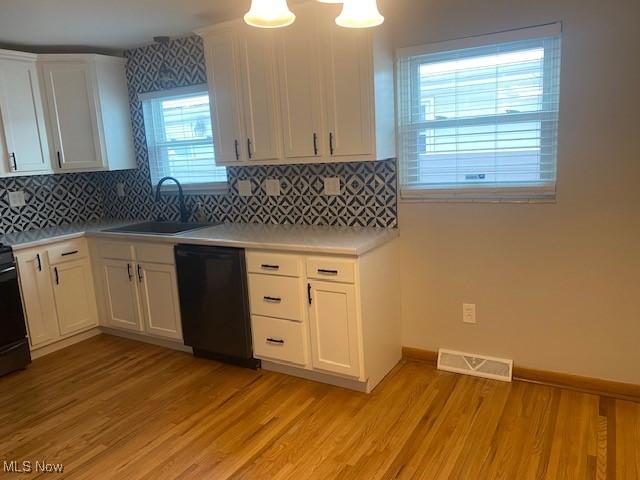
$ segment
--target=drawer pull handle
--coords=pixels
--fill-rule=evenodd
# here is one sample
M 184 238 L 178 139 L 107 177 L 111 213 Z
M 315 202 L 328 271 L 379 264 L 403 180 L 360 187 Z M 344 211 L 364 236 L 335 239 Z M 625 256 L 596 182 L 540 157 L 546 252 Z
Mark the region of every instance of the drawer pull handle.
M 265 264 L 261 264 L 261 268 L 266 269 L 277 270 L 279 269 L 279 265 Z
M 79 251 L 77 250 L 72 250 L 74 251 L 64 252 L 61 255 L 62 257 L 74 255 L 79 253 Z
M 332 275 L 336 275 L 338 274 L 338 270 L 322 269 L 317 269 L 317 271 L 319 274 Z
M 266 302 L 270 302 L 279 303 L 283 300 L 279 297 L 264 296 L 263 298 Z
M 279 339 L 268 337 L 267 337 L 266 341 L 269 343 L 284 345 L 285 341 L 283 339 Z

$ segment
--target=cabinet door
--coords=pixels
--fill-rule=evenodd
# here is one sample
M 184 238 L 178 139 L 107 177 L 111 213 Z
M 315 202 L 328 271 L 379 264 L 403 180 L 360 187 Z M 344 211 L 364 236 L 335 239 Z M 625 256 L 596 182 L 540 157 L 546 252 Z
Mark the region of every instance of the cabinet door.
M 90 264 L 88 258 L 59 264 L 51 267 L 54 295 L 61 336 L 67 335 L 85 329 L 97 326 L 97 309 L 95 301 L 93 283 Z
M 296 10 L 297 20 L 290 26 L 277 32 L 277 45 L 278 73 L 284 154 L 288 158 L 307 158 L 320 157 L 324 154 L 326 145 L 322 112 L 322 100 L 318 48 L 318 34 L 316 24 L 314 5 L 304 5 Z
M 139 305 L 138 292 L 135 273 L 135 266 L 133 262 L 120 260 L 105 260 L 102 260 L 106 307 L 107 307 L 107 320 L 108 326 L 137 331 L 142 331 L 143 327 Z
M 345 375 L 360 376 L 360 359 L 355 292 L 355 286 L 336 283 L 317 281 L 311 281 L 310 327 L 311 331 L 312 361 L 313 367 L 319 369 Z
M 46 92 L 52 137 L 55 147 L 53 153 L 55 165 L 58 170 L 80 171 L 97 169 L 103 166 L 99 146 L 99 139 L 97 131 L 96 102 L 95 84 L 90 64 L 75 62 L 63 63 L 53 62 L 43 64 L 44 87 Z
M 333 20 L 327 19 L 322 22 L 323 28 L 321 43 L 324 71 L 324 89 L 327 115 L 328 145 L 330 155 L 337 157 L 344 157 L 373 154 L 373 132 L 374 128 L 373 105 L 373 60 L 371 50 L 371 33 L 364 29 L 352 29 L 338 27 Z
M 51 281 L 45 252 L 30 251 L 16 254 L 19 273 L 21 291 L 31 346 L 37 347 L 57 339 L 60 335 Z
M 204 40 L 212 124 L 216 164 L 227 164 L 246 159 L 246 149 L 244 148 L 245 136 L 243 131 L 241 87 L 238 60 L 238 39 L 232 28 L 206 36 Z
M 5 137 L 7 150 L 9 156 L 7 170 L 11 172 L 46 172 L 50 170 L 50 164 L 43 110 L 38 82 L 37 69 L 34 62 L 14 60 L 0 60 L 0 110 Z
M 146 329 L 149 334 L 175 339 L 182 339 L 181 325 L 176 275 L 174 265 L 169 265 L 146 263 L 140 263 L 136 273 L 138 278 L 142 303 L 145 317 Z
M 279 109 L 277 92 L 276 73 L 273 32 L 262 29 L 258 29 L 244 25 L 239 27 L 241 75 L 243 81 L 244 121 L 246 136 L 243 147 L 246 151 L 248 159 L 252 161 L 267 161 L 280 159 L 281 153 L 281 143 Z

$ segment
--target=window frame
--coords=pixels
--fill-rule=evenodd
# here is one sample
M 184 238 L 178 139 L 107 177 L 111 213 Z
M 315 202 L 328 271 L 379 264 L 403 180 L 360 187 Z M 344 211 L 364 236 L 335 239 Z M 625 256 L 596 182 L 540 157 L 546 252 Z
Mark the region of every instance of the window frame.
M 212 111 L 211 99 L 207 83 L 150 92 L 142 93 L 138 95 L 140 106 L 143 111 L 143 122 L 149 172 L 149 180 L 154 189 L 156 185 L 152 177 L 149 139 L 147 126 L 144 120 L 144 102 L 183 95 L 189 95 L 206 94 L 209 99 L 209 111 Z M 228 170 L 226 170 L 227 174 L 227 181 L 192 183 L 181 183 L 182 189 L 184 193 L 193 195 L 202 194 L 224 194 L 229 192 Z M 162 188 L 163 192 L 170 194 L 177 194 L 179 190 L 177 185 L 172 182 L 166 182 Z M 212 135 L 212 144 L 215 156 L 215 148 L 214 139 L 215 135 Z M 211 118 L 212 134 L 214 130 L 213 118 Z
M 558 103 L 558 113 L 530 112 L 509 113 L 457 119 L 414 122 L 408 125 L 401 125 L 400 111 L 404 101 L 401 95 L 400 78 L 406 75 L 399 72 L 400 61 L 408 58 L 474 48 L 488 47 L 492 45 L 562 36 L 562 22 L 557 22 L 543 25 L 457 39 L 403 48 L 396 50 L 396 59 L 398 83 L 396 91 L 396 121 L 397 143 L 399 151 L 398 160 L 400 173 L 399 178 L 400 201 L 405 202 L 451 201 L 492 202 L 555 202 L 557 183 L 557 142 L 555 160 L 556 170 L 555 178 L 546 185 L 537 183 L 529 186 L 522 184 L 511 186 L 486 186 L 457 184 L 449 186 L 426 188 L 422 185 L 415 185 L 405 182 L 406 169 L 413 161 L 402 158 L 403 135 L 415 134 L 422 130 L 436 127 L 445 128 L 449 122 L 457 127 L 463 126 L 496 125 L 512 122 L 523 122 L 528 120 L 540 122 L 540 139 L 546 138 L 543 131 L 559 121 L 559 99 Z M 422 62 L 418 57 L 410 61 L 409 73 L 411 90 L 409 103 L 411 112 L 420 108 L 419 71 Z M 545 57 L 543 63 L 543 79 L 549 75 L 548 71 L 559 70 L 558 59 Z M 554 85 L 550 91 L 543 83 L 543 104 L 553 97 L 559 97 L 560 85 Z M 540 149 L 550 148 L 541 141 Z M 513 51 L 521 50 L 514 46 Z M 561 51 L 561 37 L 559 47 Z

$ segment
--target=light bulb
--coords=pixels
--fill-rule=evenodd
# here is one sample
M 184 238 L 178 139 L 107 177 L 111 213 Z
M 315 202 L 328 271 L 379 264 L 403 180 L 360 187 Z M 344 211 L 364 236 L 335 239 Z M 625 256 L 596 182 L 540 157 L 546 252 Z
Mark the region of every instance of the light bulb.
M 293 23 L 296 17 L 289 9 L 286 0 L 252 0 L 250 11 L 245 14 L 244 19 L 247 24 L 255 27 L 266 28 L 275 28 L 288 26 Z
M 376 0 L 345 0 L 341 14 L 336 19 L 336 24 L 343 27 L 352 28 L 365 28 L 377 26 L 384 22 L 384 18 L 378 10 Z

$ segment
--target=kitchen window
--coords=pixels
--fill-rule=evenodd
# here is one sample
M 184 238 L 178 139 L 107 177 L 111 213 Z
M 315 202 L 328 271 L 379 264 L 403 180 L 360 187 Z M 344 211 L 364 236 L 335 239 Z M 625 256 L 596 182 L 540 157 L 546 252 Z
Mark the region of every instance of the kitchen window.
M 551 198 L 555 195 L 560 65 L 560 23 L 398 50 L 398 128 L 401 195 L 406 199 L 530 200 Z
M 206 84 L 198 86 L 181 88 L 140 95 L 143 108 L 151 180 L 154 185 L 164 176 L 172 176 L 179 180 L 185 190 L 198 191 L 227 190 L 227 176 L 226 169 L 215 165 L 215 159 L 209 98 Z M 167 183 L 165 188 L 170 189 L 172 185 Z

